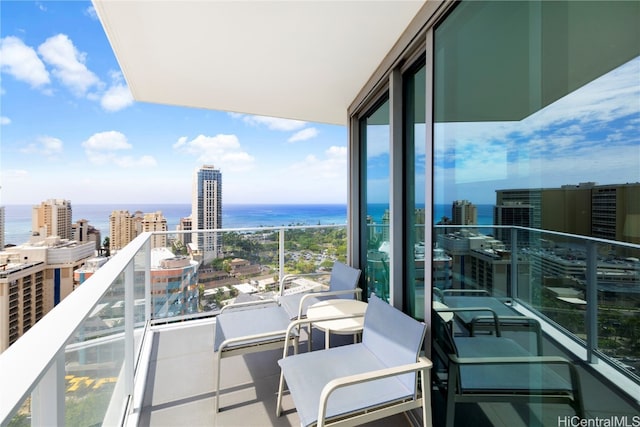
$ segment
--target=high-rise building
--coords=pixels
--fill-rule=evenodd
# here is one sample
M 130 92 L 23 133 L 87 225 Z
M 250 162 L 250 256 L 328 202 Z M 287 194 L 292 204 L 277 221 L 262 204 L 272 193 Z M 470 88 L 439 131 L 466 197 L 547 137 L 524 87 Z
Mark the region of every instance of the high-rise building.
M 500 225 L 512 225 L 535 228 L 588 236 L 632 243 L 640 243 L 640 208 L 637 202 L 640 191 L 640 183 L 634 183 L 599 185 L 593 182 L 585 182 L 577 185 L 566 185 L 556 188 L 505 190 L 496 190 L 496 205 L 494 209 L 494 223 Z M 495 236 L 505 242 L 510 242 L 509 231 L 498 229 Z
M 184 217 L 180 219 L 179 223 L 176 228 L 177 231 L 190 231 L 193 229 L 192 224 L 192 220 L 191 216 L 187 216 L 189 217 Z M 181 241 L 184 246 L 185 246 L 192 242 L 192 233 L 181 233 L 177 235 L 177 240 Z
M 167 221 L 160 210 L 153 213 L 145 213 L 137 210 L 132 216 L 128 210 L 117 210 L 111 212 L 110 219 L 110 250 L 117 250 L 121 249 L 143 232 L 168 231 Z M 152 238 L 152 248 L 161 247 L 165 247 L 167 242 L 167 236 L 163 234 L 161 235 L 154 235 Z
M 198 169 L 194 173 L 192 197 L 192 225 L 194 230 L 206 230 L 222 228 L 222 176 L 220 170 L 215 169 L 213 165 L 204 165 Z M 217 233 L 201 233 L 193 233 L 193 242 L 196 243 L 196 248 L 204 261 L 218 257 L 221 253 L 221 236 Z
M 130 214 L 128 210 L 114 210 L 110 216 L 110 233 L 109 242 L 111 251 L 115 251 L 121 249 L 131 242 L 135 236 L 135 231 L 133 218 Z
M 591 236 L 627 242 L 636 244 L 640 243 L 640 183 L 628 183 L 626 184 L 598 185 L 591 190 Z
M 142 221 L 142 232 L 168 231 L 167 221 L 160 210 L 153 213 L 144 213 Z M 162 248 L 167 246 L 167 234 L 155 234 L 151 240 L 151 248 Z
M 88 220 L 84 219 L 81 219 L 72 224 L 72 239 L 81 243 L 90 242 L 94 242 L 96 246 L 96 250 L 100 250 L 101 246 L 101 234 L 99 230 L 89 224 Z
M 0 352 L 2 352 L 65 298 L 74 290 L 74 271 L 95 255 L 95 246 L 93 242 L 80 243 L 76 241 L 63 240 L 56 236 L 51 236 L 33 245 L 28 243 L 0 251 Z
M 50 199 L 43 202 L 39 205 L 33 206 L 32 215 L 32 236 L 42 239 L 52 236 L 57 236 L 63 239 L 72 239 L 72 209 L 70 200 L 58 199 Z
M 4 351 L 46 314 L 44 293 L 46 264 L 42 261 L 22 262 L 16 255 L 15 260 L 3 253 L 0 262 L 0 354 Z
M 477 207 L 473 204 L 467 200 L 457 200 L 452 203 L 452 224 L 457 225 L 470 225 L 477 224 Z

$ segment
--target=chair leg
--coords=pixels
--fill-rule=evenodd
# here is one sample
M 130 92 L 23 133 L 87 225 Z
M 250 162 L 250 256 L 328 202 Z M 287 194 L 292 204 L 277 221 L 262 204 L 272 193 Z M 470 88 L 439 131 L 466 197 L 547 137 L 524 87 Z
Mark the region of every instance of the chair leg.
M 214 413 L 218 413 L 219 411 L 219 397 L 220 387 L 221 379 L 220 381 L 221 373 L 221 366 L 222 352 L 219 348 L 217 360 L 216 384 L 215 390 L 214 407 Z
M 281 368 L 281 373 L 279 382 L 279 386 L 277 399 L 276 408 L 276 416 L 278 417 L 281 415 L 282 397 L 284 380 L 284 376 Z
M 420 371 L 421 379 L 422 407 L 423 427 L 427 427 L 432 425 L 431 397 L 431 389 L 430 370 L 423 369 Z
M 457 371 L 458 367 L 450 364 L 449 367 L 449 373 L 447 383 L 447 391 L 446 414 L 445 413 L 446 421 L 446 427 L 454 427 L 455 411 L 455 397 L 457 385 L 458 378 Z

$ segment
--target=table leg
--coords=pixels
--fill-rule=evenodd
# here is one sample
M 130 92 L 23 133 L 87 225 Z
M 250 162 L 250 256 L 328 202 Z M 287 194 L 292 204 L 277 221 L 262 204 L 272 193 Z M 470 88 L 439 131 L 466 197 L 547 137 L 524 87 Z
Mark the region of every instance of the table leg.
M 330 331 L 328 327 L 325 331 L 325 348 L 328 349 L 330 348 Z

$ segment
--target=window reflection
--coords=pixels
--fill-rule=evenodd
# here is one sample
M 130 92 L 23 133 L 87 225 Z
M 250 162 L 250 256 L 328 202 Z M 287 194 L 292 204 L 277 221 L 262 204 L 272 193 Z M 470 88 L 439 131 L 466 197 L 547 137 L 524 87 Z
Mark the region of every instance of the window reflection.
M 362 199 L 363 210 L 366 214 L 363 235 L 364 242 L 362 246 L 365 252 L 362 257 L 366 260 L 365 277 L 367 295 L 374 293 L 379 297 L 387 301 L 389 300 L 389 219 L 390 183 L 389 178 L 390 162 L 389 103 L 387 99 L 362 121 L 361 126 L 362 131 L 361 140 L 366 163 L 362 169 L 364 175 L 365 189 Z
M 495 296 L 515 297 L 577 336 L 586 337 L 585 313 L 590 283 L 596 283 L 599 350 L 618 358 L 638 358 L 640 350 L 628 339 L 639 331 L 631 315 L 640 305 L 640 250 L 626 243 L 639 244 L 640 192 L 640 30 L 637 24 L 639 10 L 637 2 L 462 2 L 434 32 L 434 217 L 437 224 L 431 242 L 437 252 L 450 256 L 451 287 L 483 289 Z M 460 206 L 476 208 L 476 221 L 455 211 Z M 607 243 L 591 243 L 586 239 L 549 233 L 554 232 L 607 239 Z M 510 225 L 530 228 L 511 232 Z

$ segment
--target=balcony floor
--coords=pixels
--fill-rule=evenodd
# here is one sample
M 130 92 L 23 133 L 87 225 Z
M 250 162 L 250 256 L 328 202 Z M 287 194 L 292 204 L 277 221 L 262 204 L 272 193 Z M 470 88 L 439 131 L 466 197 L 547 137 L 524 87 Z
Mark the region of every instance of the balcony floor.
M 214 415 L 214 375 L 215 357 L 213 351 L 214 319 L 204 321 L 190 321 L 166 327 L 155 327 L 142 407 L 138 422 L 139 426 L 174 426 L 179 425 L 206 426 L 298 426 L 299 421 L 291 399 L 287 394 L 283 400 L 284 414 L 280 417 L 274 416 L 279 376 L 277 361 L 282 355 L 280 350 L 260 352 L 252 354 L 227 358 L 222 361 L 221 411 Z M 558 425 L 558 416 L 574 416 L 570 408 L 563 405 L 545 405 L 543 411 L 538 405 L 484 404 L 466 404 L 457 404 L 456 415 L 456 425 L 493 426 L 507 426 Z M 608 418 L 627 415 L 629 424 L 634 416 L 640 416 L 638 404 L 623 396 L 605 380 L 579 365 L 587 418 Z M 435 425 L 444 425 L 444 401 L 439 392 L 433 391 L 433 408 Z M 398 415 L 368 425 L 390 426 L 412 425 L 407 415 Z M 560 354 L 560 350 L 547 340 L 544 345 L 545 354 Z M 306 342 L 302 342 L 300 348 L 306 348 Z M 323 342 L 319 339 L 313 342 Z

